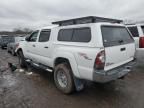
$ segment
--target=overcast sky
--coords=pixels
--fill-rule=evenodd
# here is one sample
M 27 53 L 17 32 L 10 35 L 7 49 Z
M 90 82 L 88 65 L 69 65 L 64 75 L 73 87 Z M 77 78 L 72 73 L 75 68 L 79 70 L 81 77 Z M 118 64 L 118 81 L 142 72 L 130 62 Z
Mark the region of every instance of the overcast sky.
M 144 18 L 144 10 L 143 12 L 144 6 L 144 0 L 0 0 L 0 31 L 3 30 L 12 30 L 13 28 L 22 27 L 26 27 L 35 28 L 50 25 L 51 21 L 55 21 L 63 19 L 73 18 L 77 17 L 93 15 L 96 16 L 100 16 L 113 18 L 128 19 L 139 20 L 143 20 Z

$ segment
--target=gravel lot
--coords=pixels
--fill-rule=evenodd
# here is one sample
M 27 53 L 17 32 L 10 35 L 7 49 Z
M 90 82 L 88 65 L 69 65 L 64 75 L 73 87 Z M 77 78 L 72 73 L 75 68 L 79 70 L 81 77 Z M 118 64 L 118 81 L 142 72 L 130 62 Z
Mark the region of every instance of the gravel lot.
M 53 74 L 51 73 L 46 72 L 42 70 L 34 68 L 31 69 L 32 73 L 24 71 L 18 70 L 14 72 L 11 72 L 7 67 L 7 62 L 11 62 L 17 65 L 18 59 L 17 61 L 17 57 L 13 57 L 4 50 L 0 50 L 0 108 L 81 108 L 135 108 L 144 108 L 144 58 L 141 57 L 144 53 L 139 52 L 137 53 L 138 59 L 139 60 L 136 67 L 134 68 L 132 72 L 128 74 L 124 80 L 118 80 L 112 83 L 103 85 L 94 83 L 88 82 L 87 86 L 84 91 L 80 92 L 77 92 L 71 95 L 65 95 L 59 92 L 56 88 L 54 84 L 53 78 Z

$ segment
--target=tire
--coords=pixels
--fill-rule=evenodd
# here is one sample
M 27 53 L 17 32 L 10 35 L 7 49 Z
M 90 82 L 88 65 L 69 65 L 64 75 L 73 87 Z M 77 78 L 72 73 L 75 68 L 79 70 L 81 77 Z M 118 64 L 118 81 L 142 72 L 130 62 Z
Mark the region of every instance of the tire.
M 74 84 L 74 82 L 71 68 L 70 67 L 67 63 L 63 63 L 59 64 L 55 67 L 54 72 L 54 79 L 56 87 L 63 93 L 65 94 L 69 94 L 73 92 L 75 87 Z
M 10 53 L 10 52 L 7 48 L 7 52 Z
M 1 45 L 1 49 L 4 49 L 3 45 L 2 47 Z
M 21 68 L 25 68 L 26 66 L 26 64 L 23 53 L 24 52 L 20 51 L 18 52 L 19 64 Z

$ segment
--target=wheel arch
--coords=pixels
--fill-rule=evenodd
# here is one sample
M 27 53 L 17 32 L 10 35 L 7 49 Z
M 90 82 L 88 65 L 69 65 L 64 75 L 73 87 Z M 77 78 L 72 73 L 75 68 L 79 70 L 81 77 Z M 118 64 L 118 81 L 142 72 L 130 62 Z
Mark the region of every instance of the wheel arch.
M 76 66 L 78 66 L 76 62 L 75 57 L 73 55 L 69 54 L 65 55 L 67 54 L 62 54 L 60 57 L 60 55 L 54 58 L 53 67 L 54 67 L 59 64 L 63 62 L 67 62 L 70 66 L 72 70 L 74 76 L 78 78 L 80 78 L 80 73 L 79 75 L 78 67 Z
M 16 54 L 20 55 L 19 54 L 19 51 L 22 51 L 23 52 L 22 48 L 20 48 L 16 50 Z

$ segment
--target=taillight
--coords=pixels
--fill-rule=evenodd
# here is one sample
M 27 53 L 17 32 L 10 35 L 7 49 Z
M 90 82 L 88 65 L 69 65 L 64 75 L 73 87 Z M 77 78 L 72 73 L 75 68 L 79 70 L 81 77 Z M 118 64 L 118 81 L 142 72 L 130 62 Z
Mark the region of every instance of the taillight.
M 140 37 L 139 42 L 139 48 L 144 48 L 144 37 Z
M 100 52 L 99 52 L 96 58 L 95 63 L 95 67 L 94 65 L 95 69 L 99 70 L 104 69 L 105 63 L 105 51 L 104 50 Z

